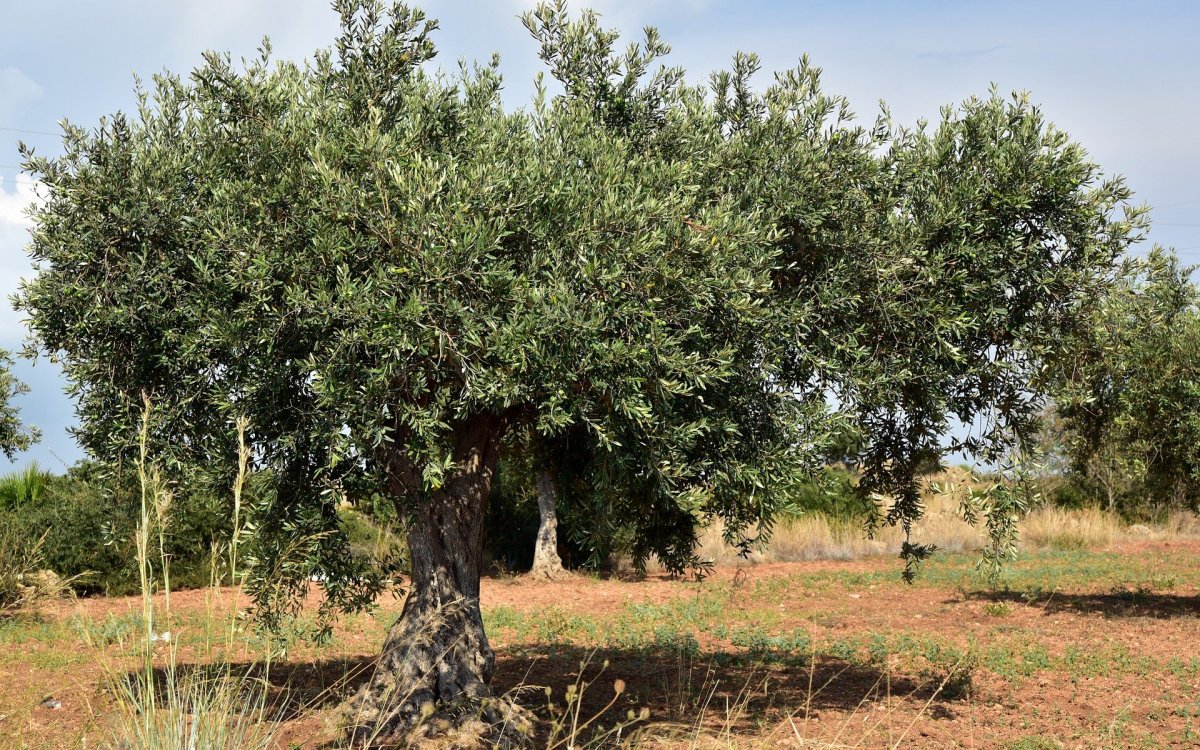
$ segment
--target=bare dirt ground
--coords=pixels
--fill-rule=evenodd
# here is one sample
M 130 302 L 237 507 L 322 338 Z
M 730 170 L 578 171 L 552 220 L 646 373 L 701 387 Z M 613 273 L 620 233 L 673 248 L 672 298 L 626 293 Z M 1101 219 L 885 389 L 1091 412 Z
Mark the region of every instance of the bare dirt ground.
M 561 583 L 490 577 L 483 584 L 483 610 L 497 658 L 496 688 L 544 712 L 547 685 L 555 702 L 584 674 L 583 715 L 599 712 L 612 698 L 614 679 L 628 686 L 597 724 L 610 725 L 631 710 L 649 709 L 649 718 L 622 733 L 643 747 L 1082 748 L 1200 748 L 1200 540 L 1125 543 L 1107 550 L 1049 553 L 1019 562 L 994 586 L 979 580 L 967 555 L 930 563 L 915 585 L 901 584 L 895 559 L 774 564 L 719 569 L 703 582 L 651 577 L 635 582 L 577 575 Z M 35 618 L 0 625 L 0 748 L 103 748 L 111 702 L 105 683 L 132 663 L 126 639 L 136 633 L 140 599 L 92 599 L 58 603 Z M 389 598 L 375 614 L 343 618 L 329 643 L 314 646 L 302 637 L 312 620 L 301 618 L 268 675 L 281 710 L 280 747 L 326 748 L 336 733 L 337 705 L 367 671 L 400 602 Z M 175 592 L 171 598 L 173 645 L 180 665 L 202 664 L 214 658 L 204 628 L 235 602 L 233 590 Z M 247 629 L 228 658 L 251 669 L 263 645 Z M 62 704 L 57 709 L 38 705 L 49 695 Z

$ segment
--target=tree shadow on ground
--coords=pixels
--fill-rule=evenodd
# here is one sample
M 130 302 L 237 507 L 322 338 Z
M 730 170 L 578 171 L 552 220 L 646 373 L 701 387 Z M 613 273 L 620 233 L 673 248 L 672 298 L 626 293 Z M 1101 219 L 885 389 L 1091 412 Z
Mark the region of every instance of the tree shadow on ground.
M 775 654 L 764 657 L 720 652 L 687 653 L 606 648 L 594 650 L 575 646 L 540 645 L 512 651 L 497 658 L 496 691 L 520 694 L 523 705 L 536 710 L 550 702 L 560 703 L 573 684 L 581 693 L 580 716 L 595 716 L 615 698 L 614 683 L 620 679 L 625 689 L 609 710 L 605 722 L 649 708 L 651 724 L 737 733 L 755 731 L 781 723 L 790 717 L 819 717 L 825 711 L 847 716 L 888 699 L 910 699 L 914 704 L 931 704 L 931 713 L 952 716 L 959 696 L 941 688 L 942 675 L 926 678 L 886 672 L 878 666 L 821 656 L 812 664 L 804 654 Z
M 728 653 L 586 647 L 550 644 L 506 647 L 498 651 L 493 686 L 497 694 L 509 696 L 539 717 L 540 732 L 546 733 L 553 705 L 561 711 L 571 690 L 577 697 L 580 720 L 609 727 L 647 708 L 649 717 L 633 725 L 661 734 L 705 732 L 739 734 L 783 727 L 790 737 L 789 716 L 800 722 L 827 714 L 865 717 L 884 703 L 906 703 L 909 718 L 919 709 L 934 718 L 955 716 L 959 698 L 941 687 L 939 677 L 924 678 L 885 672 L 876 666 L 822 656 L 812 665 L 803 654 L 776 654 L 763 657 Z M 315 711 L 336 708 L 370 677 L 375 657 L 358 656 L 276 663 L 267 671 L 261 664 L 239 663 L 227 667 L 234 676 L 249 676 L 267 687 L 268 714 L 285 723 L 312 717 Z M 202 664 L 179 664 L 175 669 L 175 681 L 208 675 L 214 667 Z M 156 686 L 163 692 L 169 674 L 160 667 L 155 674 Z
M 581 580 L 609 581 L 629 584 L 674 582 L 699 583 L 708 580 L 711 576 L 693 573 L 675 574 L 662 571 L 639 572 L 632 569 L 600 569 L 566 568 L 566 574 L 551 583 L 569 584 Z M 483 579 L 498 583 L 521 583 L 534 580 L 539 584 L 547 583 L 541 579 L 532 579 L 529 569 L 509 569 L 502 566 L 495 566 L 482 575 Z
M 965 593 L 965 599 L 1002 603 L 1017 603 L 1041 608 L 1046 615 L 1065 613 L 1079 615 L 1098 615 L 1106 618 L 1137 617 L 1164 619 L 1200 617 L 1200 596 L 1159 593 L 1143 589 L 1118 588 L 1107 592 L 1073 593 L 1055 592 L 1034 594 L 1029 592 L 1013 591 L 980 591 Z
M 281 721 L 291 721 L 311 711 L 342 703 L 370 675 L 375 663 L 374 657 L 361 656 L 303 661 L 283 661 L 272 663 L 269 667 L 261 661 L 222 663 L 177 663 L 174 667 L 156 666 L 153 671 L 156 699 L 162 701 L 167 697 L 169 684 L 173 680 L 176 687 L 216 682 L 226 679 L 250 691 L 255 687 L 266 687 L 266 715 Z M 126 674 L 123 678 L 132 684 L 144 678 L 144 671 L 138 670 Z M 256 702 L 247 696 L 246 706 L 254 706 Z

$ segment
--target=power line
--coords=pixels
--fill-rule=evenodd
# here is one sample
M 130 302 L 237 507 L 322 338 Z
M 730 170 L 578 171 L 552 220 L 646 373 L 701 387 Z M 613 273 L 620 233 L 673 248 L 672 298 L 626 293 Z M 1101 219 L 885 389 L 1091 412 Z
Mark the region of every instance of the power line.
M 62 134 L 46 131 L 34 130 L 18 128 L 0 126 L 0 131 L 22 133 L 57 137 Z

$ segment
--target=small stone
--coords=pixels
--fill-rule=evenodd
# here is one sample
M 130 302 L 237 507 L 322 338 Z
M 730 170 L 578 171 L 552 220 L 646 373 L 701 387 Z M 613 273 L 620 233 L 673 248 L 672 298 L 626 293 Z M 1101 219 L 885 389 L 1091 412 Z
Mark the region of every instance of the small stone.
M 56 710 L 60 710 L 62 707 L 62 702 L 52 696 L 48 696 L 39 703 L 40 707 Z

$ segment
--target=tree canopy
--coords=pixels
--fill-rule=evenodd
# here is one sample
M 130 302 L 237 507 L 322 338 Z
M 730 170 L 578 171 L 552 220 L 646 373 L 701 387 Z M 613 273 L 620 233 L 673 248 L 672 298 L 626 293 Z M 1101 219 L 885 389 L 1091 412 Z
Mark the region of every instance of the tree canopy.
M 29 246 L 40 273 L 18 295 L 35 333 L 32 347 L 62 363 L 78 405 L 81 439 L 88 452 L 115 462 L 135 450 L 143 393 L 156 405 L 151 441 L 157 460 L 177 474 L 229 471 L 236 456 L 235 419 L 245 419 L 257 469 L 269 469 L 276 488 L 253 512 L 253 577 L 262 603 L 277 601 L 280 585 L 299 593 L 314 570 L 323 574 L 330 607 L 362 606 L 380 584 L 338 535 L 336 502 L 349 487 L 391 496 L 407 528 L 412 570 L 411 592 L 372 682 L 359 697 L 356 726 L 386 720 L 388 730 L 419 721 L 425 702 L 444 707 L 485 699 L 493 662 L 477 609 L 483 520 L 494 467 L 508 437 L 582 435 L 588 480 L 609 517 L 634 529 L 638 556 L 655 555 L 676 571 L 694 564 L 696 528 L 716 517 L 733 541 L 767 533 L 795 487 L 850 430 L 860 435 L 863 496 L 889 498 L 877 507 L 878 521 L 909 525 L 921 515 L 916 469 L 952 449 L 993 461 L 1022 446 L 1041 404 L 1045 363 L 1112 278 L 1115 259 L 1140 235 L 1142 213 L 1127 206 L 1129 194 L 1023 96 L 990 95 L 943 111 L 938 124 L 899 128 L 884 111 L 870 128 L 856 123 L 846 99 L 822 93 L 819 70 L 806 60 L 758 90 L 758 59 L 745 53 L 702 86 L 657 61 L 669 50 L 654 31 L 624 50 L 590 11 L 573 19 L 559 2 L 525 16 L 551 78 L 524 109 L 504 108 L 497 61 L 434 71 L 433 24 L 415 9 L 368 0 L 338 0 L 343 29 L 334 46 L 305 64 L 271 59 L 269 45 L 242 66 L 211 52 L 190 76 L 157 75 L 133 115 L 115 114 L 93 129 L 67 125 L 62 157 L 25 156 L 46 189 Z M 985 509 L 998 549 L 1007 541 L 1016 508 L 1007 500 Z M 976 428 L 966 439 L 951 436 L 955 422 Z M 929 550 L 906 544 L 911 561 Z M 398 710 L 387 696 L 408 695 Z

